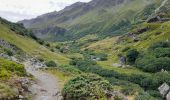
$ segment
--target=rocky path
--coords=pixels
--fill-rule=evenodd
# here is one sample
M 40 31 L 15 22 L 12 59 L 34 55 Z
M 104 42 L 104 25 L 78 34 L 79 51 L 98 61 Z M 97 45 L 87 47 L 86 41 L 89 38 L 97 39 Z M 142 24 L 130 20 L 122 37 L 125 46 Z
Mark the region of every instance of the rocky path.
M 40 67 L 37 65 L 35 65 L 30 62 L 32 61 L 29 61 L 25 63 L 24 64 L 28 73 L 32 74 L 37 80 L 37 82 L 36 83 L 32 85 L 30 89 L 33 94 L 35 94 L 35 97 L 33 97 L 33 100 L 62 100 L 62 98 L 61 94 L 60 89 L 57 78 L 49 74 L 38 70 L 37 67 Z

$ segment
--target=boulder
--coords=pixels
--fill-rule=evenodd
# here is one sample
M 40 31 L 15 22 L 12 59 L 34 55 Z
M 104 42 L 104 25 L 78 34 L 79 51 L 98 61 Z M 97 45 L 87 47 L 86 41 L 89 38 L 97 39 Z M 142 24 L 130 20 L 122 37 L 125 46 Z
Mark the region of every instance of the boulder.
M 166 96 L 166 100 L 170 100 L 170 91 Z
M 158 89 L 160 93 L 163 97 L 167 97 L 166 96 L 170 90 L 170 88 L 168 84 L 166 83 L 165 83 L 161 85 Z

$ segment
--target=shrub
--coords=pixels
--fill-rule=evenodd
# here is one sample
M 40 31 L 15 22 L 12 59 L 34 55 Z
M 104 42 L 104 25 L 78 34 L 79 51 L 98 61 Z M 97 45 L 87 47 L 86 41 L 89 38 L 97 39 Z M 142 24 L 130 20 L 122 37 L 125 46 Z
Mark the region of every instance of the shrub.
M 170 48 L 156 48 L 154 51 L 154 55 L 157 57 L 170 57 Z
M 46 64 L 45 65 L 48 67 L 57 67 L 57 64 L 53 61 L 48 61 L 44 63 Z
M 129 63 L 130 64 L 134 64 L 139 54 L 139 52 L 135 49 L 131 49 L 133 50 L 129 50 L 126 55 L 127 56 L 127 60 Z
M 141 92 L 143 93 L 139 93 L 135 98 L 135 100 L 158 100 L 156 99 L 151 96 L 146 92 Z
M 170 63 L 170 58 L 166 57 L 154 58 L 156 57 L 143 57 L 145 58 L 141 58 L 136 60 L 136 66 L 141 69 L 148 72 L 159 72 L 163 69 L 169 71 L 170 71 L 170 66 L 169 68 L 170 64 L 169 61 Z
M 14 62 L 3 59 L 0 58 L 0 68 L 1 74 L 9 76 L 8 74 L 15 74 L 19 76 L 25 76 L 26 75 L 26 71 L 23 65 L 18 64 Z
M 48 43 L 44 44 L 48 47 L 50 47 L 50 44 Z
M 161 41 L 162 42 L 157 42 L 153 44 L 148 48 L 151 50 L 153 50 L 157 48 L 166 48 L 170 47 L 170 43 L 169 42 L 165 42 Z
M 78 98 L 81 100 L 85 100 L 90 99 L 90 100 L 99 99 L 106 99 L 106 91 L 108 92 L 112 90 L 112 87 L 109 82 L 105 80 L 97 75 L 93 74 L 84 74 L 80 75 L 72 79 L 66 83 L 64 87 L 62 92 L 64 99 L 69 100 L 74 100 Z
M 35 33 L 30 32 L 29 36 L 33 39 L 35 40 L 39 40 L 38 39 L 34 34 Z
M 5 49 L 6 52 L 8 56 L 13 56 L 14 55 L 12 51 L 8 49 Z
M 41 62 L 44 62 L 44 59 L 40 57 L 36 58 Z
M 125 52 L 129 50 L 131 48 L 129 47 L 124 47 L 126 48 L 122 49 L 122 52 Z
M 0 79 L 5 80 L 10 78 L 10 74 L 7 70 L 3 69 L 1 70 L 0 71 Z
M 37 42 L 42 45 L 44 44 L 44 41 L 40 39 L 38 39 Z
M 52 52 L 54 52 L 54 49 L 52 48 L 49 50 Z
M 99 57 L 101 61 L 106 61 L 107 60 L 107 56 L 109 55 L 106 54 L 100 53 L 96 56 Z

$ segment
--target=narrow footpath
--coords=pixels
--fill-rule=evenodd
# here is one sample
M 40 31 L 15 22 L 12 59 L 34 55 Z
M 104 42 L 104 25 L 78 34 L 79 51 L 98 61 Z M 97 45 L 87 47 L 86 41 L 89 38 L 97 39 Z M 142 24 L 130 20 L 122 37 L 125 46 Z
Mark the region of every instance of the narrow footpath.
M 31 88 L 31 92 L 36 96 L 32 98 L 34 99 L 32 100 L 62 100 L 61 91 L 59 85 L 59 80 L 57 80 L 57 78 L 50 74 L 40 71 L 36 68 L 38 68 L 38 65 L 35 65 L 30 62 L 32 61 L 26 61 L 28 62 L 24 63 L 26 69 L 28 73 L 32 74 L 37 80 L 38 81 L 34 84 L 32 84 Z

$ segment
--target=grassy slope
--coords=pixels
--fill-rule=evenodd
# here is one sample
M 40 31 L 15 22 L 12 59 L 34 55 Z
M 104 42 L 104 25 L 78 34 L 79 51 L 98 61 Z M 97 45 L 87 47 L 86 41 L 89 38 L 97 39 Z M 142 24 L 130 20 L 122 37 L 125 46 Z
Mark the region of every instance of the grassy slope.
M 27 53 L 31 55 L 43 57 L 43 58 L 48 59 L 54 60 L 61 64 L 67 64 L 69 60 L 70 59 L 68 59 L 62 55 L 60 54 L 54 53 L 49 50 L 46 48 L 40 45 L 35 41 L 27 37 L 26 37 L 16 34 L 9 29 L 5 26 L 1 24 L 0 25 L 0 38 L 5 40 L 11 43 L 12 44 L 16 45 L 19 49 L 20 48 Z
M 142 74 L 143 72 L 135 68 L 130 69 L 126 69 L 118 68 L 112 66 L 113 63 L 117 63 L 118 62 L 118 58 L 117 55 L 122 52 L 120 51 L 126 47 L 129 47 L 138 49 L 140 52 L 141 50 L 143 51 L 147 49 L 149 45 L 150 45 L 156 42 L 161 41 L 169 41 L 170 39 L 170 22 L 165 22 L 167 23 L 159 23 L 147 24 L 145 23 L 140 26 L 149 26 L 150 28 L 150 30 L 140 35 L 139 36 L 141 40 L 138 42 L 133 42 L 133 40 L 131 38 L 124 36 L 125 40 L 125 42 L 117 43 L 115 42 L 117 41 L 119 37 L 108 38 L 100 41 L 98 42 L 93 43 L 86 48 L 93 50 L 97 52 L 101 52 L 106 53 L 106 51 L 109 56 L 108 59 L 108 61 L 104 61 L 98 62 L 98 64 L 105 68 L 112 69 L 121 73 L 133 74 L 134 73 L 140 73 Z M 155 34 L 159 32 L 162 34 L 157 35 Z
M 122 4 L 117 6 L 110 6 L 110 7 L 97 7 L 97 8 L 95 8 L 85 13 L 85 14 L 82 14 L 77 17 L 74 18 L 68 21 L 65 21 L 64 22 L 62 21 L 64 17 L 69 17 L 69 16 L 73 16 L 76 15 L 78 12 L 81 12 L 82 10 L 78 9 L 67 12 L 65 14 L 58 17 L 55 17 L 50 19 L 50 18 L 45 17 L 43 21 L 40 22 L 38 21 L 37 23 L 34 23 L 29 28 L 43 28 L 47 26 L 50 26 L 50 25 L 56 25 L 60 27 L 66 28 L 67 30 L 70 30 L 66 33 L 66 36 L 63 38 L 63 36 L 58 38 L 60 40 L 60 38 L 63 38 L 72 38 L 75 37 L 75 38 L 80 38 L 82 37 L 89 34 L 99 34 L 99 37 L 102 34 L 102 35 L 105 35 L 108 36 L 108 35 L 112 35 L 116 33 L 119 34 L 123 34 L 126 28 L 128 28 L 128 25 L 126 26 L 117 26 L 122 29 L 119 30 L 119 29 L 115 29 L 115 26 L 125 20 L 128 21 L 128 24 L 134 23 L 134 19 L 139 12 L 141 12 L 145 8 L 146 5 L 149 5 L 152 2 L 152 3 L 160 0 L 132 0 L 132 1 L 126 4 Z M 54 39 L 54 36 L 46 36 L 45 39 L 49 39 L 50 40 L 50 38 Z M 55 39 L 57 39 L 57 37 L 55 37 Z
M 17 93 L 16 89 L 19 88 L 19 84 L 18 83 L 14 84 L 11 84 L 11 82 L 13 82 L 15 80 L 21 78 L 19 77 L 24 77 L 26 76 L 26 72 L 24 68 L 25 67 L 21 65 L 11 61 L 9 61 L 5 59 L 0 58 L 0 100 L 4 100 L 4 98 L 7 98 L 12 100 L 13 99 L 18 95 L 18 91 Z
M 123 19 L 127 19 L 131 21 L 131 22 L 133 21 L 133 17 L 135 17 L 136 13 L 140 12 L 147 4 L 145 1 L 146 0 L 135 0 L 131 2 L 132 3 L 124 4 L 120 5 L 115 7 L 103 8 L 106 12 L 100 13 L 101 8 L 94 9 L 87 13 L 69 22 L 57 24 L 56 22 L 56 24 L 62 27 L 63 27 L 67 28 L 71 30 L 71 32 L 79 34 L 85 33 L 89 34 L 90 33 L 98 33 L 107 32 L 111 29 L 113 25 L 118 23 Z M 74 28 L 77 27 L 79 28 Z

